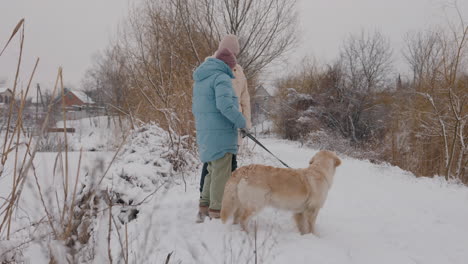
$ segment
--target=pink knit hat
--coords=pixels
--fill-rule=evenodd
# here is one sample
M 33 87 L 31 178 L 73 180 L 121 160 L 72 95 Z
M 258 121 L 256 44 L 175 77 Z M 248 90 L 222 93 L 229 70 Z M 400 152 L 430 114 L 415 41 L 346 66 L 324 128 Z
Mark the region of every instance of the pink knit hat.
M 220 60 L 224 62 L 232 69 L 236 66 L 237 62 L 235 55 L 227 48 L 223 48 L 223 49 L 217 51 L 215 57 Z
M 215 55 L 220 51 L 225 48 L 229 49 L 236 57 L 238 55 L 240 51 L 240 47 L 238 39 L 236 35 L 228 34 L 230 35 L 227 35 L 220 41 L 218 49 Z

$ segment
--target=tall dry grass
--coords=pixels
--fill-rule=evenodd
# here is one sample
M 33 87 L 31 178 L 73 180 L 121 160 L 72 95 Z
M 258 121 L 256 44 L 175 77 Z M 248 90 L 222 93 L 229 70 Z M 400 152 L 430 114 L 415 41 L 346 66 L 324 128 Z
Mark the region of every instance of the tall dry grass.
M 63 118 L 63 131 L 64 143 L 61 150 L 57 154 L 56 160 L 51 175 L 58 171 L 61 177 L 63 188 L 56 186 L 46 191 L 42 185 L 33 162 L 41 144 L 36 144 L 46 136 L 49 121 L 54 110 L 53 99 L 48 106 L 45 119 L 32 135 L 25 132 L 23 114 L 26 104 L 26 100 L 37 69 L 41 60 L 37 58 L 33 70 L 29 75 L 29 80 L 24 90 L 20 90 L 18 81 L 21 74 L 25 31 L 25 20 L 21 19 L 15 27 L 0 53 L 0 60 L 15 38 L 19 38 L 19 51 L 13 87 L 12 86 L 13 97 L 8 108 L 6 124 L 7 128 L 3 136 L 0 177 L 11 177 L 12 185 L 8 195 L 0 201 L 0 242 L 16 240 L 15 236 L 20 230 L 14 230 L 15 221 L 19 220 L 14 215 L 20 208 L 19 204 L 27 182 L 32 183 L 37 192 L 44 214 L 41 220 L 21 229 L 42 230 L 40 236 L 21 237 L 21 243 L 17 243 L 0 253 L 0 263 L 16 263 L 21 261 L 22 251 L 34 242 L 45 244 L 44 248 L 48 249 L 49 263 L 61 263 L 65 260 L 54 249 L 53 243 L 58 242 L 66 253 L 66 262 L 75 263 L 89 252 L 84 253 L 79 250 L 85 249 L 91 238 L 91 229 L 98 213 L 98 203 L 106 203 L 109 219 L 113 219 L 112 210 L 113 202 L 109 193 L 104 193 L 97 188 L 110 169 L 126 139 L 124 135 L 122 142 L 105 170 L 103 162 L 97 162 L 88 176 L 95 179 L 95 186 L 85 187 L 80 184 L 82 157 L 83 152 L 81 149 L 78 160 L 78 166 L 74 180 L 69 172 L 69 149 L 68 145 L 66 111 L 64 101 L 64 89 L 63 70 L 59 66 L 52 95 L 55 99 L 59 88 L 61 92 L 62 102 L 61 110 Z M 128 238 L 126 233 L 125 237 L 119 237 L 122 248 L 124 263 L 128 263 Z M 4 168 L 13 164 L 13 170 L 7 172 Z M 116 224 L 109 220 L 109 231 Z M 109 245 L 109 260 L 112 264 L 111 254 Z M 31 212 L 20 212 L 27 215 Z

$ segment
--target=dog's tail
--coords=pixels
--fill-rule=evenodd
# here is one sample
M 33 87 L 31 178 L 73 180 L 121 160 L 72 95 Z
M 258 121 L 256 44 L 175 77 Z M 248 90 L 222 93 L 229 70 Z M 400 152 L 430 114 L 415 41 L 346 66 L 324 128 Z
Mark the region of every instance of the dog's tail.
M 224 191 L 224 193 L 222 203 L 221 216 L 220 216 L 223 223 L 227 223 L 226 222 L 229 218 L 230 217 L 235 214 L 239 207 L 239 201 L 237 191 L 237 186 L 239 182 L 240 177 L 236 177 L 236 171 L 231 177 L 226 184 Z

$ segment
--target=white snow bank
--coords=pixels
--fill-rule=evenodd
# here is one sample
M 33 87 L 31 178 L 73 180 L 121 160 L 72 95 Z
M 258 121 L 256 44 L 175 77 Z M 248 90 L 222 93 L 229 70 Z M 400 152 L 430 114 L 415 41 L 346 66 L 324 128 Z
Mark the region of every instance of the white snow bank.
M 300 236 L 289 213 L 269 209 L 260 214 L 257 220 L 259 230 L 257 239 L 259 263 L 390 263 L 457 263 L 464 264 L 468 259 L 468 188 L 460 185 L 450 184 L 441 179 L 416 178 L 412 175 L 395 167 L 376 165 L 369 162 L 343 158 L 343 165 L 339 168 L 327 202 L 318 217 L 317 228 L 318 235 Z M 174 252 L 171 259 L 176 263 L 254 263 L 254 235 L 247 236 L 237 226 L 223 225 L 217 220 L 209 221 L 202 224 L 194 224 L 198 202 L 198 172 L 190 181 L 186 192 L 183 185 L 175 186 L 141 208 L 141 217 L 129 224 L 130 250 L 136 263 L 162 263 L 170 252 Z M 293 167 L 305 167 L 315 151 L 290 142 L 263 138 L 264 143 L 283 160 Z M 242 157 L 240 164 L 259 163 L 280 165 L 256 146 L 254 157 Z
M 199 161 L 188 149 L 184 137 L 180 142 L 180 148 L 169 148 L 175 141 L 171 141 L 167 133 L 154 125 L 149 125 L 134 131 L 99 188 L 111 192 L 115 201 L 120 199 L 113 209 L 115 224 L 112 225 L 111 248 L 114 263 L 123 263 L 122 249 L 125 238 L 125 223 L 128 223 L 129 263 L 164 263 L 168 254 L 172 253 L 170 263 L 254 263 L 254 246 L 256 241 L 258 263 L 357 263 L 361 264 L 374 263 L 444 263 L 465 264 L 468 259 L 468 187 L 450 183 L 442 179 L 416 178 L 410 174 L 397 168 L 343 157 L 343 164 L 339 168 L 327 201 L 317 220 L 317 235 L 299 235 L 290 213 L 268 209 L 255 218 L 259 230 L 255 241 L 253 233 L 247 235 L 237 226 L 223 225 L 217 219 L 200 224 L 194 224 L 198 206 Z M 272 139 L 260 139 L 263 143 L 289 165 L 296 168 L 305 167 L 316 151 L 308 148 L 301 148 L 299 143 Z M 105 204 L 101 202 L 96 221 L 93 225 L 89 252 L 95 253 L 94 263 L 107 262 L 108 211 Z M 282 166 L 256 145 L 249 154 L 239 156 L 240 165 L 255 163 Z M 53 154 L 40 156 L 49 158 L 39 163 L 38 175 L 40 179 L 50 177 L 49 181 L 56 186 L 63 184 L 44 168 L 53 166 Z M 25 253 L 24 259 L 35 260 L 34 263 L 48 263 L 40 260 L 45 256 L 35 256 L 44 251 L 44 245 L 33 244 Z M 38 203 L 33 187 L 20 204 L 21 208 L 27 210 Z M 45 215 L 39 205 L 34 220 Z M 97 157 L 90 155 L 82 162 L 89 163 Z M 28 237 L 14 237 L 15 241 L 22 241 Z M 83 185 L 91 180 L 82 176 Z M 136 220 L 129 218 L 137 210 Z M 94 261 L 82 259 L 82 264 Z M 3 244 L 3 248 L 12 246 Z
M 30 176 L 19 205 L 21 209 L 17 212 L 12 229 L 12 238 L 16 241 L 27 241 L 36 235 L 33 243 L 27 243 L 8 254 L 0 254 L 6 260 L 13 258 L 17 261 L 34 261 L 34 263 L 48 263 L 51 252 L 59 259 L 80 263 L 100 263 L 108 260 L 108 250 L 107 239 L 109 224 L 108 216 L 109 210 L 106 193 L 110 195 L 114 206 L 112 210 L 113 216 L 111 249 L 115 260 L 122 259 L 122 247 L 117 232 L 123 232 L 123 223 L 130 221 L 136 216 L 140 219 L 149 219 L 154 211 L 141 209 L 149 205 L 153 206 L 156 192 L 161 192 L 174 184 L 174 179 L 184 179 L 186 173 L 200 163 L 188 149 L 187 138 L 169 134 L 153 123 L 141 127 L 131 133 L 117 156 L 113 165 L 108 172 L 104 174 L 113 154 L 106 152 L 84 152 L 81 163 L 80 176 L 78 180 L 75 215 L 85 214 L 93 214 L 93 222 L 88 224 L 89 217 L 85 217 L 85 222 L 77 222 L 79 233 L 90 233 L 91 237 L 86 245 L 78 245 L 72 250 L 62 242 L 54 239 L 46 223 L 34 226 L 31 224 L 47 217 L 36 187 L 34 178 Z M 56 153 L 39 153 L 35 162 L 36 171 L 49 212 L 58 221 L 61 215 L 57 204 L 63 204 L 63 187 L 65 183 L 60 173 L 64 155 L 58 157 Z M 79 152 L 68 153 L 70 182 L 69 191 L 74 188 Z M 12 177 L 0 177 L 0 197 L 8 197 Z M 10 249 L 18 244 L 0 243 L 0 248 Z M 93 187 L 105 175 L 100 185 Z M 131 221 L 130 230 L 137 221 Z M 92 210 L 85 209 L 88 205 L 92 206 Z M 69 253 L 75 251 L 74 257 Z M 142 210 L 139 215 L 137 210 Z
M 130 127 L 127 121 L 124 119 L 119 120 L 118 116 L 98 116 L 96 117 L 92 117 L 75 120 L 67 120 L 67 128 L 74 128 L 76 132 L 67 134 L 70 151 L 79 151 L 82 147 L 84 151 L 112 151 L 122 142 L 125 134 L 130 132 Z M 64 141 L 63 133 L 48 133 L 53 142 Z M 58 121 L 56 127 L 63 128 L 63 121 Z
M 145 240 L 133 240 L 134 236 L 138 234 L 147 237 L 151 237 L 144 246 L 137 248 L 137 252 L 132 252 L 132 258 L 136 255 L 141 255 L 144 260 L 145 250 L 151 251 L 147 253 L 150 255 L 158 241 L 154 236 L 157 232 L 152 232 L 151 221 L 158 205 L 158 199 L 171 187 L 184 181 L 187 172 L 192 172 L 199 162 L 190 150 L 187 141 L 187 137 L 179 137 L 175 135 L 170 135 L 164 130 L 153 124 L 149 124 L 141 127 L 132 132 L 110 171 L 99 187 L 103 191 L 110 191 L 117 206 L 112 211 L 117 220 L 113 222 L 116 228 L 112 235 L 111 251 L 114 259 L 122 259 L 122 238 L 125 237 L 124 224 L 129 223 L 128 229 L 130 248 Z M 96 221 L 93 235 L 96 242 L 94 249 L 103 254 L 97 254 L 97 259 L 107 261 L 107 240 L 108 217 L 105 211 Z M 142 263 L 134 260 L 129 263 Z
M 42 197 L 50 214 L 58 220 L 64 201 L 63 188 L 66 182 L 62 176 L 62 165 L 65 160 L 65 155 L 56 153 L 36 153 L 34 163 L 34 174 L 32 168 L 29 173 L 11 223 L 10 241 L 4 240 L 6 236 L 5 228 L 0 235 L 0 261 L 8 263 L 13 258 L 16 262 L 10 263 L 49 263 L 48 253 L 49 249 L 59 252 L 60 244 L 53 241 L 49 224 L 45 222 L 46 216 Z M 98 164 L 109 164 L 112 153 L 107 152 L 83 152 L 78 177 L 78 191 L 85 182 L 85 175 L 91 173 Z M 14 155 L 9 155 L 4 171 L 0 178 L 0 206 L 11 193 L 14 168 Z M 79 152 L 68 153 L 69 191 L 73 190 L 78 172 Z M 42 198 L 39 193 L 34 175 L 35 173 L 41 190 Z M 22 160 L 24 148 L 19 151 L 20 160 Z M 67 200 L 71 201 L 71 193 Z M 58 221 L 54 224 L 57 229 Z
M 189 149 L 186 142 L 186 138 L 175 138 L 171 141 L 168 133 L 156 125 L 150 124 L 141 127 L 132 132 L 119 154 L 118 158 L 112 167 L 111 170 L 101 186 L 103 190 L 108 189 L 119 195 L 119 197 L 126 204 L 136 203 L 140 202 L 162 185 L 166 181 L 172 182 L 175 176 L 180 176 L 197 164 L 197 160 L 193 154 Z

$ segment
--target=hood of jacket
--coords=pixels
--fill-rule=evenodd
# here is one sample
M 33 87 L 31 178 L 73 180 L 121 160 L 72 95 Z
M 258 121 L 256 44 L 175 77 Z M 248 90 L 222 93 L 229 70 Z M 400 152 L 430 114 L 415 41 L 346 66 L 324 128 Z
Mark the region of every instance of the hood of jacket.
M 228 74 L 231 78 L 235 78 L 231 69 L 227 64 L 220 60 L 215 58 L 208 58 L 194 71 L 193 75 L 193 79 L 196 81 L 201 81 L 214 75 L 222 73 Z

